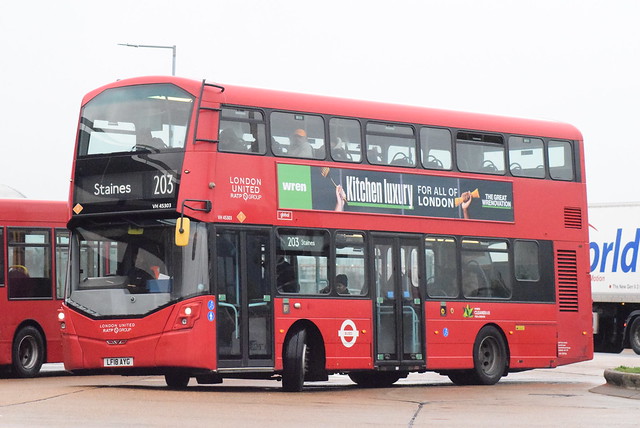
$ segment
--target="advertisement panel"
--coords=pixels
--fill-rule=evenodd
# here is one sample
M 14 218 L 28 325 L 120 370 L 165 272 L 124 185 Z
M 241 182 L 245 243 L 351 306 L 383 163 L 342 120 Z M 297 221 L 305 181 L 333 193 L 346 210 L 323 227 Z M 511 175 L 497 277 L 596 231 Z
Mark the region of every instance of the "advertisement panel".
M 510 222 L 514 221 L 512 184 L 509 182 L 386 172 L 286 164 L 278 164 L 278 209 L 330 210 L 369 213 L 390 214 L 445 218 L 458 218 Z

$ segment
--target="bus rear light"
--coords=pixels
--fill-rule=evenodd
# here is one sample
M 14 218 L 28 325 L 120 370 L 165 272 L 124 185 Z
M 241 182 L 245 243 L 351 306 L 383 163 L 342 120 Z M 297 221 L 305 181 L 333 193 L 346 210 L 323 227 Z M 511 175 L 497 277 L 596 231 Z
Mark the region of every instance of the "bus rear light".
M 198 301 L 197 303 L 191 303 L 183 305 L 179 308 L 178 314 L 174 323 L 173 329 L 179 329 L 192 328 L 195 322 L 200 316 L 200 309 L 201 305 Z

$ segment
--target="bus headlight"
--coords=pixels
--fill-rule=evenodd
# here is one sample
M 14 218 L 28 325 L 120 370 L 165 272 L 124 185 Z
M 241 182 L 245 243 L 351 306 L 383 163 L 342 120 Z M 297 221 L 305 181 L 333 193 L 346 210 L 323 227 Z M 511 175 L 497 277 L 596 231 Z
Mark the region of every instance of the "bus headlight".
M 63 309 L 59 309 L 58 312 L 57 318 L 60 323 L 60 327 L 61 329 L 65 329 L 66 328 L 65 317 L 65 313 L 61 310 Z
M 195 303 L 188 303 L 183 305 L 179 308 L 178 313 L 176 319 L 174 323 L 173 329 L 179 329 L 190 328 L 194 325 L 196 320 L 199 319 L 201 303 L 197 302 Z

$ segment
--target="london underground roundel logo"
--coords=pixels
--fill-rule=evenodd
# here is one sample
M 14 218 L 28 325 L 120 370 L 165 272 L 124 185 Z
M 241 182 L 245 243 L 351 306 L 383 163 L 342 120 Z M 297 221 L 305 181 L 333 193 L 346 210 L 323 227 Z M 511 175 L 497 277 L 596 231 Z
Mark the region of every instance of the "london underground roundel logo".
M 359 335 L 359 332 L 355 324 L 351 319 L 346 319 L 342 324 L 338 334 L 341 340 L 343 345 L 347 348 L 354 346 Z

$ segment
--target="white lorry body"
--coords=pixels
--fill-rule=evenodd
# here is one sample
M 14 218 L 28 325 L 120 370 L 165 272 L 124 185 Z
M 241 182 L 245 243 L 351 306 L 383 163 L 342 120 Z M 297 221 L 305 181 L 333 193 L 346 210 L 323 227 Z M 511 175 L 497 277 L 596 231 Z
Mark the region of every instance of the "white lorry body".
M 594 321 L 594 347 L 597 352 L 619 352 L 626 347 L 632 347 L 636 353 L 640 354 L 640 258 L 640 201 L 630 203 L 604 204 L 593 204 L 589 205 L 591 275 Z

